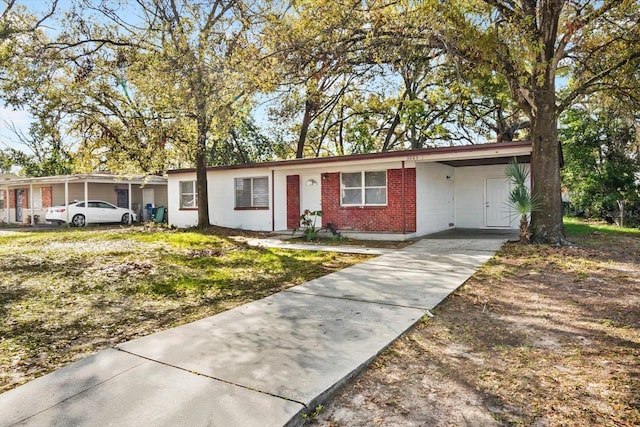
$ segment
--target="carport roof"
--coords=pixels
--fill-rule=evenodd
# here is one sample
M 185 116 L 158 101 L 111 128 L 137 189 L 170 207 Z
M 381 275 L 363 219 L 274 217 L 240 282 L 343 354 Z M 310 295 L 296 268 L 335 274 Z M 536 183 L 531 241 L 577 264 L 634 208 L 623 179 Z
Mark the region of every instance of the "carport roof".
M 7 186 L 16 186 L 32 184 L 55 184 L 69 182 L 109 183 L 127 183 L 145 185 L 155 184 L 156 185 L 166 185 L 167 181 L 166 177 L 146 175 L 118 175 L 106 173 L 91 173 L 87 174 L 82 174 L 64 175 L 43 177 L 8 179 L 2 183 Z

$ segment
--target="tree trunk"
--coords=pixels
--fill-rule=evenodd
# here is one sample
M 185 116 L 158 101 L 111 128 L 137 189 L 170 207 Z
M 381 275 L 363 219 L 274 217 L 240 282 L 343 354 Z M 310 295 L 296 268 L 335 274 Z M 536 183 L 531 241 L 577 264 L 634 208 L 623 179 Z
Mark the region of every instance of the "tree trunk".
M 521 215 L 520 225 L 519 236 L 520 243 L 525 244 L 529 242 L 528 235 L 528 218 L 526 214 Z
M 532 194 L 537 195 L 540 207 L 532 212 L 531 229 L 531 240 L 538 243 L 561 244 L 565 241 L 565 237 L 562 219 L 561 184 L 560 177 L 560 148 L 557 135 L 557 118 L 555 108 L 555 89 L 552 82 L 546 89 L 539 88 L 535 90 L 536 109 L 535 116 L 532 120 L 532 127 L 531 131 L 532 139 Z
M 625 201 L 623 200 L 618 200 L 617 203 L 619 208 L 620 214 L 620 223 L 619 225 L 621 228 L 624 227 L 624 219 L 625 205 Z
M 207 153 L 206 153 L 208 126 L 206 116 L 200 114 L 197 119 L 198 137 L 196 155 L 196 168 L 197 190 L 198 218 L 198 228 L 204 228 L 210 226 L 209 216 L 208 195 L 207 172 Z
M 307 133 L 311 123 L 313 114 L 315 109 L 314 104 L 309 98 L 305 102 L 305 109 L 302 123 L 301 125 L 298 143 L 297 145 L 296 158 L 303 158 L 304 154 L 304 149 L 306 142 Z
M 337 155 L 342 156 L 344 156 L 344 136 L 343 138 L 344 130 L 344 105 L 341 106 L 341 107 L 339 120 L 340 119 L 339 125 L 337 145 L 336 149 Z
M 381 151 L 386 152 L 390 150 L 391 146 L 391 142 L 397 127 L 400 123 L 401 119 L 400 115 L 403 107 L 403 100 L 399 104 L 398 109 L 395 115 L 391 125 L 388 131 L 384 141 L 383 146 Z

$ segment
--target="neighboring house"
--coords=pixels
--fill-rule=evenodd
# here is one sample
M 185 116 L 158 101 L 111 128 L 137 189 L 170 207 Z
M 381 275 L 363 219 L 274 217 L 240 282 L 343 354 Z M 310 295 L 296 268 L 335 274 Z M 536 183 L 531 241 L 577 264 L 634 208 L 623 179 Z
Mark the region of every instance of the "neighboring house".
M 212 168 L 208 169 L 208 190 L 210 222 L 214 225 L 250 230 L 277 231 L 300 228 L 300 214 L 306 210 L 323 212 L 322 225 L 333 224 L 343 235 L 381 239 L 405 239 L 453 228 L 518 228 L 519 218 L 510 211 L 506 203 L 510 187 L 504 173 L 506 164 L 515 157 L 524 165 L 530 163 L 531 147 L 530 142 L 509 142 L 457 147 L 450 147 L 323 158 L 301 159 Z M 195 169 L 168 171 L 169 224 L 179 227 L 197 226 L 197 201 Z
M 138 214 L 138 218 L 147 219 L 147 212 L 144 208 L 148 203 L 154 206 L 167 206 L 167 181 L 166 177 L 135 175 L 137 176 L 124 176 L 105 173 L 82 174 L 31 178 L 19 178 L 15 176 L 0 182 L 0 204 L 5 209 L 0 209 L 0 223 L 11 223 L 34 224 L 44 222 L 47 207 L 65 205 L 75 200 L 103 200 L 124 208 L 129 208 Z
M 7 192 L 2 190 L 4 183 L 10 180 L 17 179 L 19 176 L 12 174 L 0 174 L 0 223 L 7 222 L 5 219 L 8 214 L 8 196 Z

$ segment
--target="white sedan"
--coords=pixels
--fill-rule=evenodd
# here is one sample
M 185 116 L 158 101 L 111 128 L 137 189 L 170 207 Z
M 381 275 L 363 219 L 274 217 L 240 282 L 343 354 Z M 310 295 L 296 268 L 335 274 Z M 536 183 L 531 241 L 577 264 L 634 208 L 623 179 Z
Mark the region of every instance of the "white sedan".
M 129 209 L 118 207 L 108 202 L 96 200 L 90 200 L 87 207 L 85 209 L 85 201 L 79 201 L 73 202 L 66 206 L 57 206 L 48 208 L 45 218 L 47 222 L 56 223 L 59 225 L 69 220 L 71 225 L 79 227 L 89 223 L 120 223 L 125 224 L 129 223 Z M 137 217 L 135 213 L 131 211 L 133 223 L 137 221 Z

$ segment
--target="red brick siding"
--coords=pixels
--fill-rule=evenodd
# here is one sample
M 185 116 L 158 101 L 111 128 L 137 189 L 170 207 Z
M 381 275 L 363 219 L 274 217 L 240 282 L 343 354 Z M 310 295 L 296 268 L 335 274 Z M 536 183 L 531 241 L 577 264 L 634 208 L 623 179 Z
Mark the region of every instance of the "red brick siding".
M 22 191 L 22 207 L 24 208 L 28 208 L 29 206 L 29 189 L 27 188 L 23 188 Z M 17 207 L 16 206 L 16 190 L 9 190 L 9 206 L 7 207 L 13 208 Z
M 29 189 L 25 188 L 24 190 L 23 188 L 23 195 L 22 206 L 23 208 L 27 208 L 30 206 L 28 205 L 29 199 Z M 15 189 L 14 191 L 13 189 L 9 191 L 9 198 L 10 208 L 15 208 L 16 206 Z
M 52 187 L 50 186 L 48 187 L 42 187 L 42 208 L 46 208 L 51 207 L 53 206 L 52 201 Z
M 299 175 L 290 175 L 286 177 L 287 183 L 287 229 L 295 229 L 300 227 L 300 180 Z
M 403 169 L 392 169 L 387 171 L 387 206 L 377 207 L 340 207 L 340 173 L 323 173 L 322 190 L 323 225 L 330 223 L 334 224 L 338 229 L 360 231 L 385 232 L 416 232 L 416 168 L 406 168 L 404 172 L 405 191 L 403 207 L 402 180 Z

